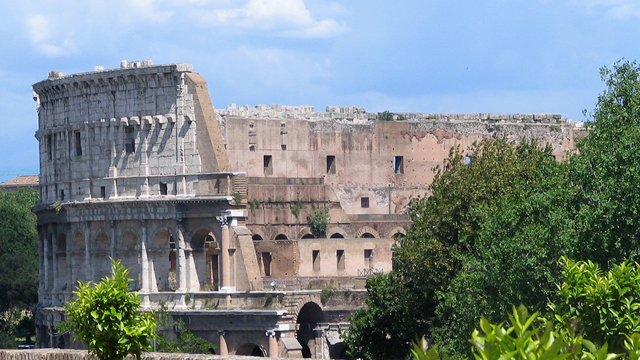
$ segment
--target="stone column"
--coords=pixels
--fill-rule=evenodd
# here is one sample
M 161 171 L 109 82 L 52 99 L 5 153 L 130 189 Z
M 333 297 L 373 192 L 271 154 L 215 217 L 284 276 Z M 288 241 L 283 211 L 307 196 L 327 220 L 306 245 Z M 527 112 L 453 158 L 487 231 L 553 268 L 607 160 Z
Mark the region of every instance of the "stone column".
M 42 277 L 42 283 L 41 285 L 43 291 L 39 293 L 41 300 L 43 297 L 49 289 L 49 283 L 48 285 L 49 277 L 49 260 L 48 262 L 49 253 L 48 238 L 47 234 L 46 227 L 42 226 L 41 225 L 39 233 L 42 234 L 40 238 L 42 242 L 42 270 L 43 268 Z
M 74 238 L 71 238 L 71 228 L 68 223 L 65 227 L 66 244 L 65 246 L 66 252 L 67 272 L 67 284 L 65 298 L 65 302 L 71 300 L 72 297 L 72 293 L 75 288 L 74 278 L 76 273 L 76 270 L 74 266 L 74 262 L 72 257 L 73 253 L 70 245 L 75 243 Z
M 225 337 L 226 332 L 223 330 L 218 330 L 217 332 L 219 336 L 219 350 L 220 354 L 218 355 L 228 355 L 228 349 Z
M 229 234 L 229 227 L 226 215 L 217 217 L 217 218 L 221 226 L 221 256 L 222 270 L 221 268 L 222 276 L 222 285 L 220 289 L 222 291 L 231 291 L 231 271 L 229 249 L 230 245 Z
M 140 293 L 149 293 L 149 266 L 147 250 L 148 239 L 147 236 L 147 220 L 140 220 L 142 238 L 141 241 L 140 251 L 141 267 L 141 284 Z
M 277 334 L 275 330 L 270 330 L 265 333 L 265 334 L 268 338 L 268 357 L 272 358 L 276 358 L 279 357 L 279 350 L 278 345 Z
M 176 243 L 177 253 L 178 292 L 186 292 L 187 286 L 187 270 L 188 268 L 184 250 L 185 248 L 185 242 L 183 232 L 183 228 L 182 219 L 178 219 L 176 229 L 177 239 Z
M 116 227 L 115 222 L 116 221 L 113 220 L 109 221 L 109 222 L 111 226 L 110 247 L 110 254 L 111 258 L 116 259 L 116 242 L 117 244 L 116 235 Z

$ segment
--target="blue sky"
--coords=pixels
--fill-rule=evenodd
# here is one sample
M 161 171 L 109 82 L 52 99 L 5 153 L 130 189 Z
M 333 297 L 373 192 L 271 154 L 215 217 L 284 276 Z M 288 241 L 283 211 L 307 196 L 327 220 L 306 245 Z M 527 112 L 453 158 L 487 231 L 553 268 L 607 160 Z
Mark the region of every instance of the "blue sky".
M 38 173 L 38 145 L 33 135 L 38 125 L 30 85 L 46 78 L 51 69 L 69 74 L 94 70 L 95 65 L 118 69 L 121 60 L 152 60 L 154 64 L 188 62 L 208 81 L 213 104 L 222 109 L 230 103 L 254 105 L 259 104 L 310 105 L 321 111 L 328 105 L 354 105 L 373 111 L 448 113 L 486 112 L 503 113 L 560 113 L 565 117 L 583 122 L 582 109 L 591 110 L 603 87 L 598 70 L 620 59 L 640 60 L 640 0 L 479 0 L 469 1 L 421 0 L 411 1 L 343 0 L 26 0 L 6 2 L 0 15 L 0 127 L 0 182 L 21 174 Z

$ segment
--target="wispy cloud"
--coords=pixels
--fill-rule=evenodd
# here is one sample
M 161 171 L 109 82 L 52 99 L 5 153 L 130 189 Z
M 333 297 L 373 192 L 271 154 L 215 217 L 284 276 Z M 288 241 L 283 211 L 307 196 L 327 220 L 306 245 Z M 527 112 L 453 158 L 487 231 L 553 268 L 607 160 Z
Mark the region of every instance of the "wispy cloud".
M 582 0 L 574 2 L 585 6 L 590 11 L 596 13 L 603 13 L 607 18 L 627 20 L 631 18 L 640 18 L 640 2 L 636 0 Z
M 319 15 L 306 6 L 305 0 L 96 0 L 84 2 L 77 2 L 69 0 L 60 0 L 62 4 L 52 1 L 43 1 L 37 8 L 37 13 L 27 12 L 20 15 L 26 25 L 27 34 L 33 48 L 37 51 L 49 57 L 65 56 L 86 51 L 95 46 L 95 40 L 104 41 L 109 38 L 112 43 L 103 43 L 102 46 L 111 46 L 129 34 L 145 31 L 158 26 L 166 28 L 170 24 L 178 24 L 178 28 L 184 28 L 184 24 L 189 24 L 189 28 L 207 31 L 228 31 L 239 36 L 256 35 L 275 37 L 304 38 L 330 38 L 347 31 L 347 25 L 335 17 L 343 15 L 345 9 L 334 3 L 313 4 Z
M 249 0 L 241 7 L 225 7 L 191 13 L 203 24 L 214 27 L 229 26 L 242 29 L 246 31 L 267 31 L 277 36 L 310 38 L 317 37 L 323 38 L 335 36 L 347 30 L 347 26 L 331 18 L 315 19 L 311 12 L 305 5 L 304 0 Z
M 49 17 L 41 14 L 27 16 L 26 22 L 32 44 L 37 51 L 49 57 L 67 56 L 78 51 L 72 39 L 56 39 L 55 32 Z

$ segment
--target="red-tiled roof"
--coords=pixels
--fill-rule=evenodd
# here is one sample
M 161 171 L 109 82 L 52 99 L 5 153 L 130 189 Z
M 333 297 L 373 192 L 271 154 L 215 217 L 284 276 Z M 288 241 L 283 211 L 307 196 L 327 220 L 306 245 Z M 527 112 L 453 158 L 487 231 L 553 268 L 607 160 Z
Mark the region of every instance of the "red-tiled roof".
M 39 183 L 39 175 L 22 175 L 24 176 L 19 176 L 13 179 L 12 179 L 0 184 L 0 187 L 4 187 L 11 186 L 9 187 L 22 186 L 37 186 Z

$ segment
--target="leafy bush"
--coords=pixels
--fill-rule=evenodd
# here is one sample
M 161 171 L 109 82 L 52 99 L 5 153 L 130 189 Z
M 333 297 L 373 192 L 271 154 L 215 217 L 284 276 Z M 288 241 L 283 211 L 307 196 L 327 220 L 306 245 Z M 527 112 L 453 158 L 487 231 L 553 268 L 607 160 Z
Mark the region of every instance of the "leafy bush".
M 551 304 L 550 308 L 556 320 L 561 324 L 577 321 L 578 330 L 584 333 L 585 338 L 597 343 L 608 343 L 611 349 L 618 352 L 623 350 L 626 336 L 636 333 L 640 333 L 640 265 L 634 262 L 624 262 L 620 264 L 614 264 L 610 270 L 606 272 L 600 269 L 598 265 L 590 261 L 586 262 L 582 261 L 574 262 L 563 256 L 561 262 L 563 269 L 562 274 L 564 281 L 559 287 L 560 299 L 557 304 Z
M 129 353 L 140 359 L 141 354 L 151 348 L 151 339 L 155 338 L 156 323 L 152 314 L 138 312 L 141 301 L 136 293 L 129 293 L 128 284 L 132 280 L 127 278 L 129 270 L 118 261 L 112 260 L 112 276 L 103 278 L 100 282 L 94 285 L 91 281 L 85 283 L 79 282 L 75 292 L 76 298 L 64 306 L 69 320 L 60 324 L 59 329 L 65 332 L 72 332 L 75 339 L 81 340 L 91 353 L 95 354 L 100 360 L 124 360 Z
M 311 231 L 316 238 L 321 238 L 326 236 L 326 233 L 329 222 L 329 210 L 325 208 L 323 209 L 317 209 L 311 213 L 307 217 L 307 221 L 311 229 Z
M 530 315 L 524 305 L 517 308 L 513 306 L 513 313 L 509 317 L 510 326 L 506 328 L 503 324 L 491 324 L 484 316 L 480 322 L 481 331 L 475 330 L 472 335 L 473 352 L 476 360 L 503 359 L 521 359 L 526 360 L 549 359 L 594 359 L 611 360 L 622 356 L 618 354 L 608 353 L 607 343 L 599 348 L 591 342 L 576 334 L 574 329 L 555 329 L 551 322 L 541 319 L 541 327 L 535 327 L 534 323 L 538 320 L 538 312 Z

